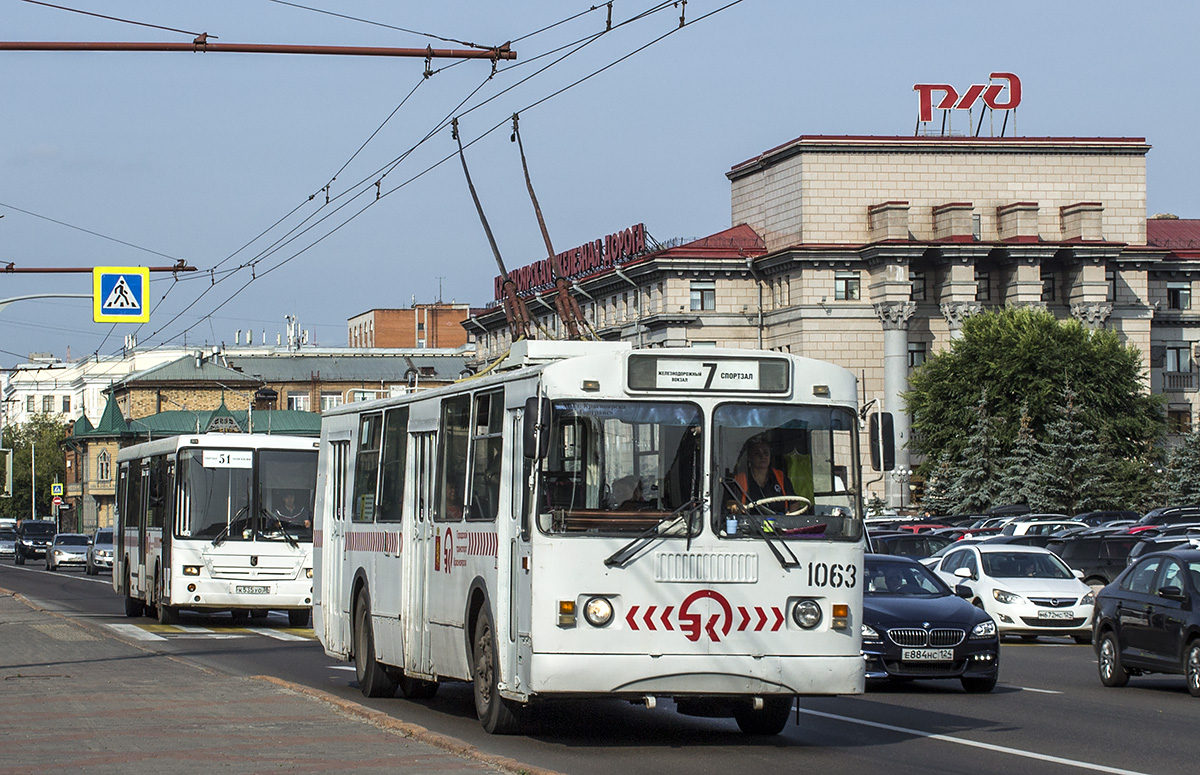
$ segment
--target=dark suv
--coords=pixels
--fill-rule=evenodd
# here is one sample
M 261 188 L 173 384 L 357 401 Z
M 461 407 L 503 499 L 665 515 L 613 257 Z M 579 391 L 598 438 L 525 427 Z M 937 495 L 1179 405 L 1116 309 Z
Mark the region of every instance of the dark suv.
M 1096 588 L 1106 586 L 1126 568 L 1128 555 L 1139 541 L 1138 536 L 1118 534 L 1114 535 L 1085 535 L 1053 539 L 1045 547 L 1057 555 L 1072 569 L 1082 572 L 1084 582 Z
M 14 558 L 17 565 L 23 565 L 28 558 L 44 558 L 48 547 L 52 542 L 57 531 L 56 522 L 49 520 L 24 520 L 18 524 Z

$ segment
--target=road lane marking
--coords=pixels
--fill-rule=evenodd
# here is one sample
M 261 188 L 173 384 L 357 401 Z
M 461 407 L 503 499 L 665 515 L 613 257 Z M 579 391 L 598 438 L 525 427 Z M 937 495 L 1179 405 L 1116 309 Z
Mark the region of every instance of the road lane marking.
M 281 641 L 306 641 L 311 639 L 304 636 L 281 630 L 277 630 L 269 628 L 249 627 L 248 631 Z
M 1062 695 L 1063 692 L 1054 690 L 1050 690 L 1027 687 L 1012 687 L 1018 689 L 1021 691 L 1057 695 Z
M 927 738 L 1015 756 L 1116 775 L 1149 775 L 1139 771 L 1123 769 L 1003 746 L 975 741 L 967 739 L 892 725 L 801 708 L 799 712 L 809 715 L 844 722 L 866 726 L 913 736 Z
M 166 638 L 148 631 L 139 625 L 131 624 L 109 624 L 108 626 L 120 633 L 137 640 L 156 641 L 163 641 L 167 640 Z

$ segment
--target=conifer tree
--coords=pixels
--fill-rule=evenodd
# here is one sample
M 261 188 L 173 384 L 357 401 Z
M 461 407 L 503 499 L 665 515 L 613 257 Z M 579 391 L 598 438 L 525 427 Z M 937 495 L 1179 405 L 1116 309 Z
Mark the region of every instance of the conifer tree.
M 1026 504 L 1034 511 L 1042 511 L 1045 498 L 1043 494 L 1035 489 L 1029 475 L 1035 465 L 1041 452 L 1039 442 L 1033 432 L 1031 418 L 1026 404 L 1022 406 L 1016 438 L 1012 447 L 1008 454 L 1004 455 L 1000 465 L 997 498 L 999 505 Z
M 1200 427 L 1185 436 L 1181 444 L 1168 452 L 1165 476 L 1169 501 L 1173 504 L 1185 504 L 1200 503 Z
M 989 411 L 987 390 L 984 392 L 975 408 L 971 424 L 961 454 L 951 469 L 952 479 L 948 487 L 947 496 L 954 505 L 955 512 L 962 514 L 979 514 L 996 504 L 997 484 L 996 474 L 999 466 L 999 452 L 995 431 L 995 421 Z
M 921 509 L 933 515 L 948 515 L 954 513 L 954 504 L 949 495 L 949 486 L 951 482 L 951 467 L 949 461 L 943 456 L 932 468 L 925 482 L 924 492 L 920 505 Z
M 1046 437 L 1041 443 L 1041 453 L 1029 473 L 1030 488 L 1043 495 L 1039 510 L 1070 515 L 1111 506 L 1113 500 L 1109 487 L 1113 479 L 1114 467 L 1091 426 L 1087 423 L 1074 391 L 1067 387 L 1063 394 L 1063 404 L 1058 418 L 1046 427 Z

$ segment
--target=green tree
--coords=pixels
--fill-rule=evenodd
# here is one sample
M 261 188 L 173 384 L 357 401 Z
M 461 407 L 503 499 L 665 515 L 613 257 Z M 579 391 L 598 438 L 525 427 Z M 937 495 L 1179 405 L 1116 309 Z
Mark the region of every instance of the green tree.
M 1060 418 L 1062 391 L 1069 385 L 1075 394 L 1079 421 L 1090 430 L 1104 457 L 1121 463 L 1111 470 L 1116 485 L 1125 489 L 1112 494 L 1115 503 L 1130 503 L 1142 496 L 1138 476 L 1165 427 L 1160 398 L 1150 395 L 1145 384 L 1141 356 L 1136 348 L 1123 346 L 1116 332 L 1087 328 L 1075 320 L 1062 322 L 1043 309 L 1008 308 L 972 316 L 964 324 L 961 337 L 952 341 L 949 349 L 932 357 L 912 374 L 906 398 L 912 417 L 912 448 L 927 460 L 966 460 L 970 435 L 963 430 L 972 426 L 975 409 L 986 392 L 996 435 L 996 460 L 1008 457 L 1016 445 L 1023 405 L 1028 416 L 1027 427 L 1035 439 L 1045 441 L 1049 426 Z M 928 476 L 927 461 L 921 472 Z
M 956 513 L 965 514 L 979 514 L 996 504 L 1000 455 L 996 431 L 996 423 L 989 410 L 986 391 L 980 398 L 974 411 L 965 443 L 951 468 L 952 477 L 947 489 L 947 495 Z
M 1048 426 L 1045 439 L 1040 443 L 1040 453 L 1028 475 L 1032 491 L 1038 494 L 1039 500 L 1030 502 L 1031 509 L 1038 511 L 1073 515 L 1084 512 L 1113 506 L 1114 499 L 1111 490 L 1115 477 L 1115 467 L 1112 460 L 1105 454 L 1095 432 L 1085 421 L 1085 414 L 1077 405 L 1077 396 L 1068 389 L 1064 395 L 1064 403 L 1058 418 Z
M 66 436 L 68 426 L 46 416 L 37 415 L 32 417 L 27 423 L 5 426 L 0 446 L 13 449 L 13 498 L 0 499 L 0 517 L 12 519 L 22 519 L 34 516 L 49 516 L 52 512 L 50 485 L 55 481 L 62 482 L 66 479 L 64 457 L 60 444 Z M 36 458 L 33 462 L 36 468 L 36 514 L 31 514 L 31 456 L 35 444 Z
M 920 506 L 923 511 L 927 511 L 932 515 L 946 515 L 954 513 L 955 505 L 949 496 L 949 486 L 952 480 L 951 467 L 949 461 L 943 458 L 932 466 L 925 482 L 923 495 Z
M 1038 503 L 1045 499 L 1043 494 L 1034 490 L 1028 474 L 1037 463 L 1041 454 L 1040 443 L 1033 433 L 1027 406 L 1022 405 L 1017 434 L 1013 445 L 1001 461 L 997 497 L 997 505 Z
M 1200 503 L 1200 427 L 1185 436 L 1182 443 L 1169 451 L 1167 458 L 1165 477 L 1169 502 L 1176 504 Z

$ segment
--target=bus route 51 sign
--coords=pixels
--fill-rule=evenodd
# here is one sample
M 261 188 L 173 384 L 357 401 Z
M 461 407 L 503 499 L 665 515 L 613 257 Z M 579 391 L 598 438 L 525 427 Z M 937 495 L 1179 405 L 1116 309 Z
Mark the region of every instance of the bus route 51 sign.
M 148 293 L 149 289 L 149 269 L 145 267 L 96 267 L 93 271 L 93 318 L 95 322 L 134 323 L 144 323 L 149 321 Z

